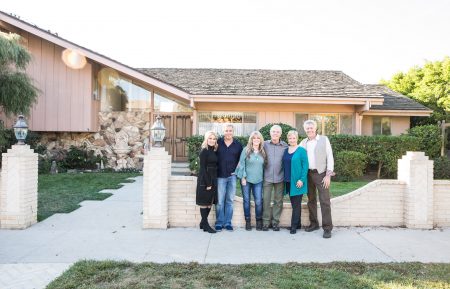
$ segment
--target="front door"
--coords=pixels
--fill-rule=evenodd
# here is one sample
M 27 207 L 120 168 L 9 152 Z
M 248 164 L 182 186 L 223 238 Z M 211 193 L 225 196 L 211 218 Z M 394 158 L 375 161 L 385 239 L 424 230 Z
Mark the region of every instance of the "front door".
M 164 144 L 166 150 L 172 157 L 172 161 L 177 162 L 185 162 L 188 160 L 187 149 L 187 137 L 192 136 L 192 123 L 191 119 L 192 115 L 191 113 L 160 113 L 159 115 L 166 129 Z M 154 123 L 158 114 L 153 112 L 152 117 Z

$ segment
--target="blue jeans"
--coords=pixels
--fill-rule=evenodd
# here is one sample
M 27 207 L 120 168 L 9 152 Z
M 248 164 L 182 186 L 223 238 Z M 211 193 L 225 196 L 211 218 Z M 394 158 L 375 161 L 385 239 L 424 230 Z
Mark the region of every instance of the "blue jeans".
M 247 182 L 245 186 L 242 186 L 243 203 L 245 219 L 248 220 L 252 219 L 251 218 L 250 207 L 250 192 L 252 192 L 255 204 L 255 210 L 256 220 L 262 220 L 263 205 L 262 200 L 262 191 L 263 183 L 262 181 L 254 185 L 253 183 Z
M 233 214 L 233 205 L 234 199 L 236 192 L 236 177 L 237 176 L 233 175 L 227 178 L 218 178 L 218 198 L 216 206 L 216 226 L 220 226 L 224 227 L 230 225 L 231 225 L 231 221 Z

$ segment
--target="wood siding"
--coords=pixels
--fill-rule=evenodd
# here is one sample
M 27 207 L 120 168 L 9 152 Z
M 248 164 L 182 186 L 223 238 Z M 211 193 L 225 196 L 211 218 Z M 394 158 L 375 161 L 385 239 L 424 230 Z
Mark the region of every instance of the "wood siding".
M 40 90 L 37 103 L 32 107 L 30 115 L 27 121 L 31 130 L 36 131 L 75 132 L 97 131 L 98 115 L 98 101 L 92 100 L 92 67 L 89 62 L 83 69 L 77 70 L 72 69 L 66 66 L 61 58 L 63 48 L 59 46 L 30 34 L 26 33 L 20 33 L 26 40 L 28 48 L 32 55 L 32 60 L 27 68 L 27 72 L 34 81 L 35 86 Z

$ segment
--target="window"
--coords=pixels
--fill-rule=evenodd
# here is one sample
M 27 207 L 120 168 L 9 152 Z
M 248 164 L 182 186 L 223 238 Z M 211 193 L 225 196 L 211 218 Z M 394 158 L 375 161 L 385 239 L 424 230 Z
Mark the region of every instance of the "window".
M 105 112 L 116 111 L 150 111 L 151 93 L 150 91 L 132 82 L 133 81 L 118 74 L 118 72 L 110 68 L 104 68 L 100 70 L 98 77 L 100 84 L 100 89 L 101 111 Z
M 372 134 L 375 135 L 391 135 L 391 121 L 389 117 L 373 117 L 372 120 Z
M 157 93 L 154 93 L 154 111 L 157 112 L 191 112 L 192 110 L 191 108 L 186 105 L 167 98 Z
M 296 127 L 299 133 L 305 135 L 306 133 L 304 132 L 303 125 L 304 121 L 308 119 L 316 120 L 318 127 L 318 133 L 324 135 L 347 134 L 353 134 L 353 114 L 296 114 Z
M 257 124 L 256 113 L 252 112 L 198 112 L 198 134 L 203 135 L 206 131 L 213 130 L 219 134 L 223 134 L 223 128 L 224 124 L 232 124 L 234 127 L 234 135 L 239 136 L 248 136 L 253 131 L 257 130 Z

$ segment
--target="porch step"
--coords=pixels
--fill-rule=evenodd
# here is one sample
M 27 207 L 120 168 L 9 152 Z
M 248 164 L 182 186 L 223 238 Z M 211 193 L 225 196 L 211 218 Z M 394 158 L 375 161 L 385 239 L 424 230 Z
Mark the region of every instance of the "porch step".
M 185 162 L 173 162 L 171 166 L 171 171 L 172 175 L 183 176 L 190 176 L 191 174 L 191 172 L 189 168 L 189 163 Z

